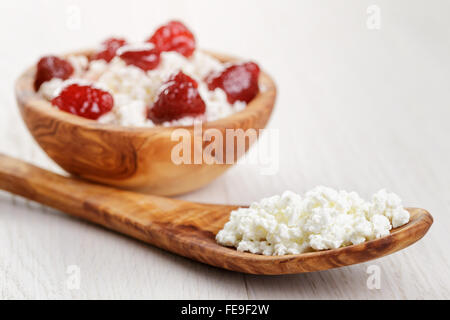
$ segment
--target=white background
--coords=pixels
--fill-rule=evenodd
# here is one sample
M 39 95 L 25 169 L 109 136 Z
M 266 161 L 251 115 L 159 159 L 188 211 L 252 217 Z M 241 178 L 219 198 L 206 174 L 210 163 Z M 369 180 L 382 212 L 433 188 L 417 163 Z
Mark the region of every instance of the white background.
M 157 26 L 173 18 L 181 19 L 196 33 L 199 46 L 256 60 L 277 81 L 279 96 L 269 128 L 280 129 L 279 169 L 276 175 L 263 176 L 256 167 L 237 166 L 205 188 L 181 197 L 195 201 L 242 204 L 289 189 L 301 193 L 321 183 L 336 188 L 358 191 L 364 198 L 383 187 L 400 194 L 406 205 L 427 208 L 435 218 L 435 223 L 423 240 L 402 252 L 365 264 L 317 273 L 272 277 L 243 275 L 202 265 L 66 216 L 52 210 L 0 192 L 0 298 L 269 298 L 301 299 L 324 298 L 450 298 L 450 258 L 448 246 L 450 242 L 450 142 L 450 38 L 449 1 L 363 1 L 296 1 L 234 1 L 87 1 L 0 1 L 0 151 L 58 171 L 34 143 L 21 122 L 14 99 L 13 84 L 18 75 L 42 55 L 93 46 L 110 35 L 122 35 L 135 40 L 146 39 Z M 381 29 L 367 29 L 367 7 L 374 4 L 381 9 Z M 79 266 L 81 273 L 80 290 L 71 290 L 66 286 L 68 265 Z M 381 289 L 369 290 L 366 285 L 369 265 L 377 265 L 381 272 Z M 77 10 L 81 18 L 77 26 Z

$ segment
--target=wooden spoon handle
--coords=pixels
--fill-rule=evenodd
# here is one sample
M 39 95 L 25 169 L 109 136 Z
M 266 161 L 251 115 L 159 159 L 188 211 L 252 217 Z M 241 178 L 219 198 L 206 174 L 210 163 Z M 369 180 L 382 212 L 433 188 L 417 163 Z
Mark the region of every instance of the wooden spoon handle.
M 97 212 L 102 210 L 105 215 L 111 215 L 118 211 L 117 209 L 136 205 L 132 202 L 137 198 L 143 197 L 143 195 L 136 194 L 86 182 L 75 178 L 59 175 L 32 165 L 21 160 L 0 154 L 0 188 L 15 194 L 51 207 L 96 223 L 105 224 L 105 218 Z M 162 208 L 172 205 L 177 201 L 158 197 L 145 196 L 147 205 L 150 210 L 158 206 Z M 128 210 L 124 210 L 122 214 L 127 215 Z
M 158 213 L 172 210 L 181 205 L 186 205 L 190 202 L 149 195 L 145 195 L 104 186 L 91 183 L 75 178 L 63 176 L 43 169 L 18 159 L 7 156 L 0 153 L 0 188 L 26 198 L 88 220 L 94 222 L 100 222 L 99 211 L 111 215 L 118 214 L 132 217 L 137 208 L 145 207 L 145 211 L 152 214 L 156 217 Z M 94 210 L 96 215 L 92 214 Z M 139 217 L 137 213 L 135 218 Z
M 83 201 L 89 194 L 96 193 L 103 191 L 103 187 L 96 186 L 71 178 L 62 176 L 40 168 L 15 158 L 0 154 L 0 189 L 8 191 L 12 193 L 49 206 L 58 209 L 62 210 L 74 215 L 82 215 L 85 210 Z
M 120 190 L 93 184 L 69 177 L 65 177 L 48 171 L 14 158 L 0 154 L 0 188 L 13 193 L 84 219 L 111 228 L 114 223 L 114 212 L 117 212 L 117 208 L 131 207 L 132 204 L 128 204 L 130 198 L 123 195 Z M 127 215 L 126 209 L 122 214 Z M 119 199 L 121 203 L 117 203 Z
M 48 171 L 14 158 L 0 154 L 0 188 L 83 219 L 92 222 L 177 253 L 186 256 L 184 245 L 213 240 L 216 232 L 221 229 L 228 218 L 229 212 L 238 207 L 232 206 L 203 204 L 142 194 L 89 183 L 75 178 L 62 176 Z M 180 241 L 185 244 L 180 246 Z

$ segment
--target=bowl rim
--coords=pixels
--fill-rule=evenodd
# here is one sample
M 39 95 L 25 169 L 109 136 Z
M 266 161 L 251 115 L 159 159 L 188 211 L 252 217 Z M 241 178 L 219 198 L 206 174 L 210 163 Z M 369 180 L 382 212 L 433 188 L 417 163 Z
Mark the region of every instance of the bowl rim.
M 33 83 L 36 66 L 31 66 L 16 79 L 15 86 L 15 95 L 20 109 L 31 108 L 47 117 L 90 130 L 124 133 L 154 133 L 171 132 L 177 129 L 182 129 L 193 130 L 194 125 L 158 126 L 153 127 L 137 126 L 125 126 L 105 123 L 101 123 L 96 120 L 88 119 L 65 112 L 53 107 L 49 101 L 42 97 L 34 90 Z M 276 85 L 273 79 L 265 72 L 262 69 L 258 80 L 260 89 L 263 85 L 263 89 L 247 104 L 246 108 L 223 118 L 212 121 L 199 122 L 203 128 L 235 128 L 237 123 L 241 123 L 256 115 L 265 108 L 270 107 L 270 114 L 273 110 L 277 93 Z M 207 50 L 200 50 L 223 62 L 245 61 L 246 60 L 225 54 L 217 53 Z M 66 57 L 72 55 L 88 55 L 92 53 L 92 49 L 73 51 L 59 56 Z

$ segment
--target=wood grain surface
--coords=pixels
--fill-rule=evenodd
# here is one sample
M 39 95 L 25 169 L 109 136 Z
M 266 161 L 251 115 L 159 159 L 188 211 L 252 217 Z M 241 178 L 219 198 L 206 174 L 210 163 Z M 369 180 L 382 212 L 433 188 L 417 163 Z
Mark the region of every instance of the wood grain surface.
M 380 259 L 357 265 L 320 272 L 279 276 L 246 275 L 207 266 L 83 222 L 41 205 L 0 191 L 0 298 L 92 299 L 97 298 L 178 299 L 450 299 L 450 254 L 448 250 L 450 217 L 450 137 L 450 111 L 449 18 L 450 3 L 446 0 L 425 1 L 409 0 L 348 1 L 344 4 L 330 0 L 284 0 L 282 6 L 271 1 L 255 0 L 222 2 L 201 0 L 188 2 L 175 0 L 159 1 L 155 11 L 153 1 L 129 0 L 126 5 L 109 1 L 30 1 L 0 1 L 0 34 L 6 46 L 0 46 L 0 151 L 59 173 L 64 173 L 35 143 L 22 122 L 14 97 L 14 82 L 25 68 L 35 63 L 41 55 L 91 47 L 110 35 L 124 35 L 135 40 L 146 39 L 159 24 L 175 17 L 185 21 L 195 32 L 201 47 L 253 59 L 270 72 L 278 87 L 277 104 L 268 127 L 279 131 L 278 167 L 275 175 L 261 175 L 260 168 L 239 163 L 206 187 L 178 198 L 189 201 L 212 203 L 245 204 L 287 190 L 303 193 L 319 184 L 357 192 L 365 199 L 382 187 L 399 194 L 405 206 L 427 208 L 434 216 L 433 226 L 422 240 L 404 250 Z M 378 5 L 381 11 L 381 29 L 371 30 L 366 27 L 368 5 Z M 68 8 L 72 5 L 81 10 L 81 24 L 78 29 L 67 27 Z M 81 279 L 79 289 L 67 287 L 72 265 L 79 268 Z M 374 288 L 367 285 L 374 271 L 379 274 L 380 286 Z M 108 15 L 100 25 L 95 14 L 109 5 Z M 268 139 L 263 135 L 249 154 L 255 154 Z M 289 36 L 291 29 L 296 31 L 294 40 Z M 130 21 L 119 25 L 117 19 Z M 207 13 L 220 11 L 214 17 Z M 229 23 L 229 16 L 237 23 Z

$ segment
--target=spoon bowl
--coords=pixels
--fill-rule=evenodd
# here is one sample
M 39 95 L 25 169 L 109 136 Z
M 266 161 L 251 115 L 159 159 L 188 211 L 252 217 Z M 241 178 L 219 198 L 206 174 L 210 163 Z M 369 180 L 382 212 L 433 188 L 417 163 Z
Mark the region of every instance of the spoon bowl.
M 0 154 L 0 188 L 63 211 L 77 217 L 116 231 L 177 254 L 213 266 L 243 273 L 273 275 L 309 272 L 324 270 L 360 263 L 394 253 L 416 242 L 424 236 L 433 222 L 433 218 L 426 210 L 417 208 L 407 208 L 411 216 L 409 223 L 401 227 L 391 230 L 390 235 L 374 240 L 337 249 L 299 254 L 300 255 L 267 256 L 252 254 L 221 246 L 216 243 L 215 236 L 228 220 L 231 211 L 239 206 L 194 203 L 180 200 L 148 195 L 91 184 L 74 178 L 64 177 Z
M 222 163 L 177 164 L 172 161 L 172 150 L 181 140 L 171 138 L 174 131 L 180 128 L 185 128 L 192 138 L 190 142 L 191 154 L 196 153 L 202 155 L 209 143 L 203 141 L 201 136 L 194 136 L 194 126 L 177 126 L 169 127 L 157 126 L 152 128 L 138 127 L 127 127 L 105 124 L 83 118 L 58 110 L 34 91 L 33 86 L 35 67 L 31 67 L 17 80 L 15 88 L 16 97 L 22 117 L 29 131 L 40 146 L 58 165 L 71 174 L 93 181 L 122 188 L 136 190 L 147 193 L 170 196 L 188 192 L 204 186 L 225 172 L 232 164 Z M 219 130 L 223 138 L 223 159 L 234 159 L 233 165 L 241 155 L 234 149 L 226 149 L 227 141 L 226 129 L 254 129 L 257 133 L 266 126 L 274 106 L 276 95 L 276 86 L 268 74 L 261 72 L 259 80 L 260 87 L 264 89 L 241 111 L 224 118 L 202 124 L 202 133 L 211 128 Z M 237 59 L 225 55 L 209 53 L 223 62 L 232 62 Z M 250 140 L 245 145 L 245 153 L 254 141 Z M 75 53 L 90 55 L 89 51 Z

